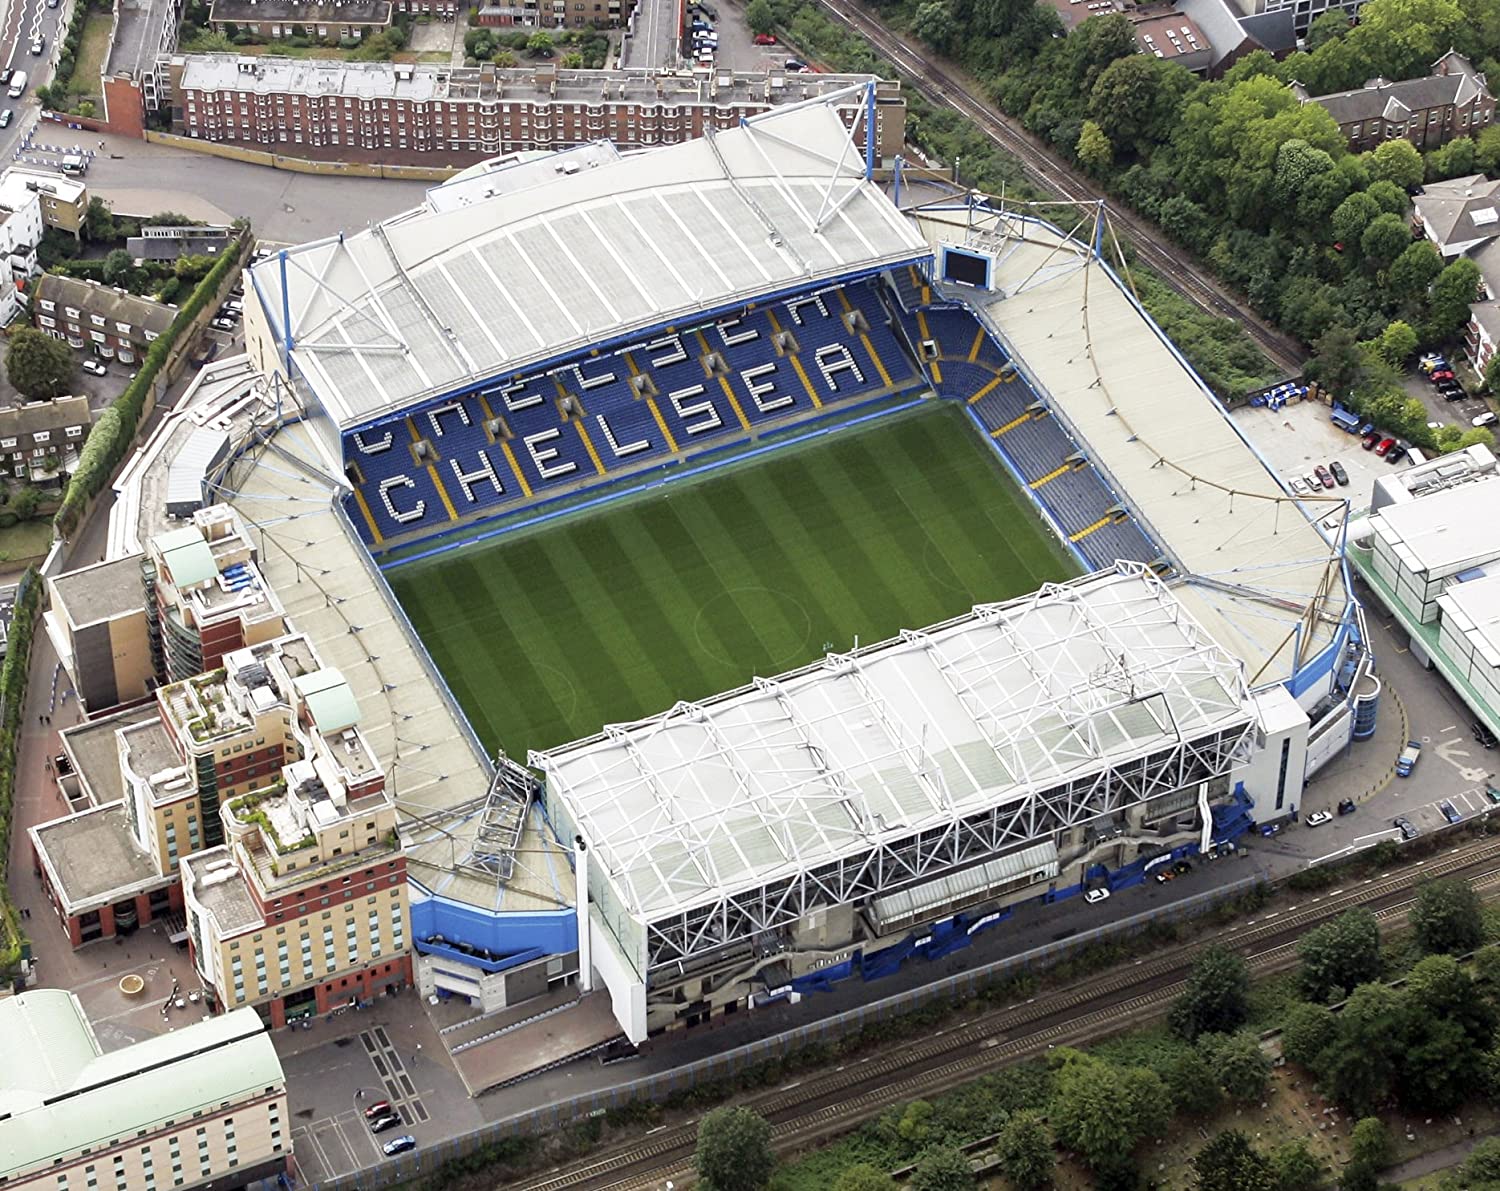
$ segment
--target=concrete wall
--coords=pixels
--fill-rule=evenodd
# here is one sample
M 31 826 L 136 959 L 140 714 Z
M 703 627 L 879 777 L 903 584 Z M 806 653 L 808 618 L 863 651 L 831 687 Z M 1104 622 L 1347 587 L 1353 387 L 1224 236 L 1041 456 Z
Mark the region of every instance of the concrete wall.
M 156 131 L 146 131 L 143 138 L 150 142 L 201 152 L 209 155 L 296 172 L 331 176 L 367 177 L 439 182 L 445 181 L 465 166 L 408 166 L 373 163 L 318 161 L 290 156 L 219 142 L 213 142 Z

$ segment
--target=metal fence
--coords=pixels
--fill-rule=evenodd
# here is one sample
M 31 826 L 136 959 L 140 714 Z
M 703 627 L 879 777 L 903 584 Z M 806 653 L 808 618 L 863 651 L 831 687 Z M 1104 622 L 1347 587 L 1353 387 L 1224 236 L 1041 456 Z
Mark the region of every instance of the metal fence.
M 801 1049 L 856 1034 L 867 1025 L 885 1022 L 938 1002 L 961 1002 L 971 999 L 993 983 L 1022 973 L 1050 969 L 1093 944 L 1130 937 L 1158 924 L 1195 918 L 1268 882 L 1265 873 L 1259 870 L 1224 886 L 1187 897 L 1162 908 L 1113 922 L 815 1021 L 682 1066 L 538 1108 L 426 1146 L 400 1158 L 316 1184 L 315 1191 L 373 1191 L 436 1173 L 446 1162 L 473 1154 L 483 1148 L 518 1136 L 544 1134 L 637 1102 L 659 1102 L 696 1087 L 732 1079 L 770 1060 L 783 1058 Z

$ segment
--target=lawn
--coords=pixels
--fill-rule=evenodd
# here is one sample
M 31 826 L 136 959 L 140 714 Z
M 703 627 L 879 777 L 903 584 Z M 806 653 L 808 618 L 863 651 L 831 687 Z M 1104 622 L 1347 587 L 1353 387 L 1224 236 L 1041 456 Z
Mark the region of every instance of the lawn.
M 16 562 L 44 556 L 50 548 L 53 537 L 53 527 L 50 517 L 41 517 L 36 519 L 19 523 L 10 527 L 0 528 L 0 563 Z
M 84 97 L 98 97 L 101 93 L 101 72 L 108 47 L 112 23 L 111 11 L 99 9 L 90 12 L 85 21 L 74 70 L 68 84 L 68 91 L 72 94 Z
M 393 589 L 483 742 L 519 756 L 597 731 L 604 724 L 634 719 L 812 661 L 828 648 L 841 649 L 951 617 L 978 603 L 1005 600 L 1078 571 L 959 410 L 935 407 L 725 469 L 711 476 L 388 572 Z

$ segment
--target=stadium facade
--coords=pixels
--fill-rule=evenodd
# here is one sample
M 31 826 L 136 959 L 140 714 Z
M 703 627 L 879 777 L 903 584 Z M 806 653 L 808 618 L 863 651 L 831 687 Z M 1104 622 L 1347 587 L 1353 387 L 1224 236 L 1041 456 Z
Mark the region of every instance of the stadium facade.
M 333 518 L 366 563 L 380 605 L 442 695 L 441 761 L 388 763 L 409 856 L 419 986 L 493 1006 L 522 995 L 518 971 L 605 989 L 629 1041 L 954 951 L 1031 899 L 1055 900 L 1140 880 L 1151 867 L 1296 814 L 1303 783 L 1375 714 L 1360 610 L 1350 593 L 1341 537 L 1312 523 L 1330 511 L 1292 497 L 1101 256 L 1103 211 L 1086 210 L 1073 228 L 960 191 L 904 208 L 900 160 L 887 189 L 837 113 L 844 94 L 767 114 L 701 140 L 626 158 L 605 147 L 455 179 L 418 208 L 364 231 L 283 251 L 253 267 L 246 345 L 279 396 L 277 426 L 329 475 Z M 667 467 L 691 471 L 797 428 L 939 399 L 961 406 L 1085 576 L 696 702 L 516 760 L 486 756 L 382 580 L 380 568 L 503 533 L 536 514 L 639 490 Z M 271 516 L 248 480 L 237 491 L 246 518 Z

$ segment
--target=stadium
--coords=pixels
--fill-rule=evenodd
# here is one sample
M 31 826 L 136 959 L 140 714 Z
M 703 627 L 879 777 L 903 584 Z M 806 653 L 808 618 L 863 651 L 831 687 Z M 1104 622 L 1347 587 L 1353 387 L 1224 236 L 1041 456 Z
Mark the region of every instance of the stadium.
M 1014 206 L 926 181 L 860 152 L 836 95 L 747 119 L 698 141 L 626 156 L 599 145 L 454 178 L 415 209 L 362 231 L 280 252 L 253 266 L 246 345 L 279 397 L 216 484 L 266 540 L 265 566 L 292 613 L 389 723 L 372 733 L 403 813 L 421 989 L 492 1007 L 557 988 L 607 990 L 612 1031 L 631 1041 L 956 952 L 1028 900 L 1056 901 L 1141 880 L 1150 868 L 1295 814 L 1305 779 L 1373 726 L 1379 695 L 1337 532 L 1316 523 L 1330 511 L 1290 495 L 1103 258 L 1104 211 Z

